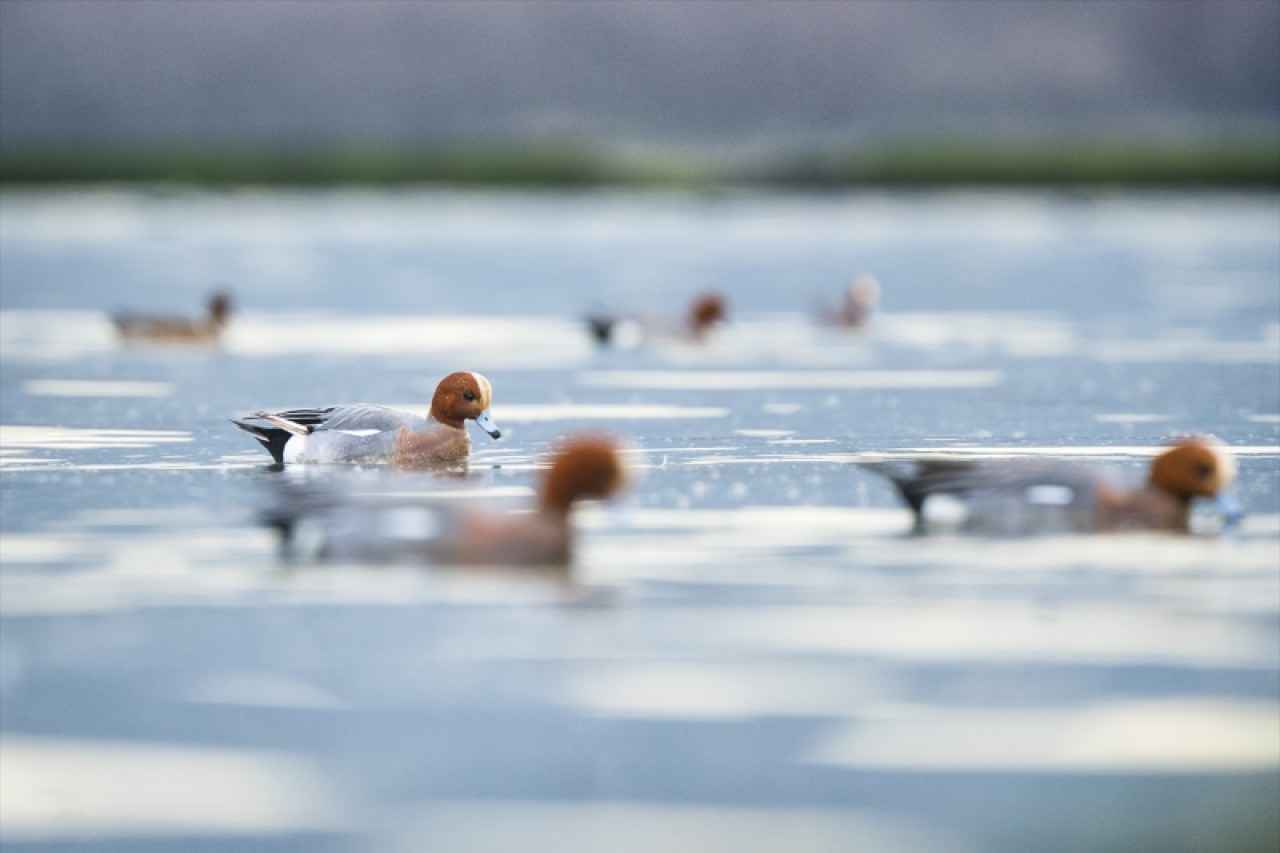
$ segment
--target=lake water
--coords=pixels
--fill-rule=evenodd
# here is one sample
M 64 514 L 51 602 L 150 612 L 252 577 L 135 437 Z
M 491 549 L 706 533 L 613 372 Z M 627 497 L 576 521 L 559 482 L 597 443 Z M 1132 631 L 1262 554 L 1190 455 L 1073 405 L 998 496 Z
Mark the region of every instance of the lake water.
M 0 193 L 0 697 L 0 823 L 7 850 L 730 851 L 1273 850 L 1280 832 L 1280 196 L 989 193 L 808 195 L 467 194 L 442 191 L 236 192 L 102 190 Z M 578 513 L 579 551 L 568 575 L 286 561 L 260 516 L 282 474 L 228 419 L 256 409 L 366 401 L 424 410 L 437 379 L 454 370 L 480 370 L 492 381 L 500 442 L 472 428 L 474 454 L 464 478 L 340 469 L 324 476 L 379 476 L 401 489 L 500 508 L 524 505 L 549 444 L 569 431 L 604 430 L 628 440 L 642 474 L 622 500 Z M 1185 433 L 1213 433 L 1236 450 L 1245 522 L 1223 536 L 1133 534 L 1021 540 L 909 536 L 910 518 L 890 488 L 851 463 L 869 453 L 926 449 L 1072 456 L 1139 478 L 1153 447 Z M 661 343 L 607 351 L 591 344 L 580 317 L 597 308 L 675 315 L 707 288 L 726 294 L 732 321 L 707 344 Z M 120 309 L 192 314 L 215 286 L 232 290 L 239 309 L 219 349 L 124 348 L 113 339 L 108 313 Z M 810 316 L 862 271 L 882 282 L 882 310 L 861 334 L 815 327 Z

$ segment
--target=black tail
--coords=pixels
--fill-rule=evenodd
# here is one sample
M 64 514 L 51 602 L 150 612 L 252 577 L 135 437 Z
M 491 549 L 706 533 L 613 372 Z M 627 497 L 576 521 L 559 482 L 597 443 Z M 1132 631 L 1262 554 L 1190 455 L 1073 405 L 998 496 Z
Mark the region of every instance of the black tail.
M 599 345 L 608 345 L 611 341 L 613 330 L 616 323 L 616 318 L 600 314 L 594 314 L 586 317 L 586 322 L 593 337 Z
M 271 455 L 276 463 L 283 464 L 283 454 L 285 445 L 292 436 L 292 434 L 282 429 L 271 426 L 261 426 L 238 420 L 232 419 L 232 423 L 258 440 Z
M 929 494 L 929 489 L 920 462 L 905 460 L 885 460 L 883 461 L 866 461 L 858 463 L 858 467 L 874 472 L 889 481 L 896 489 L 919 520 L 923 511 L 923 505 Z

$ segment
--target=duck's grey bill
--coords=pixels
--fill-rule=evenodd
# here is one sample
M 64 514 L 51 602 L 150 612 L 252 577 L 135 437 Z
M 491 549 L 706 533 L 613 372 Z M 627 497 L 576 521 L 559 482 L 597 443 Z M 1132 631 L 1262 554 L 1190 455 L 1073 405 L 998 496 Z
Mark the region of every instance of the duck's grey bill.
M 1215 499 L 1215 503 L 1222 516 L 1224 524 L 1229 527 L 1237 525 L 1244 519 L 1246 514 L 1237 494 L 1232 490 L 1222 490 Z
M 494 439 L 499 439 L 501 436 L 501 431 L 493 420 L 489 412 L 486 410 L 476 417 L 476 423 L 490 435 Z

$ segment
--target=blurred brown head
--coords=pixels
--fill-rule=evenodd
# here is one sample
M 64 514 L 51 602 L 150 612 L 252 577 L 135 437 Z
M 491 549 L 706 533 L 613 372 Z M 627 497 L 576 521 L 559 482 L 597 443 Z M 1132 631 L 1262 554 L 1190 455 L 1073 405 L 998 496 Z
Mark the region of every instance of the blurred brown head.
M 860 325 L 866 322 L 878 304 L 880 292 L 880 285 L 874 277 L 867 275 L 863 275 L 856 278 L 846 289 L 845 300 L 843 308 L 843 320 L 850 325 Z
M 209 315 L 214 324 L 221 326 L 229 319 L 232 309 L 232 303 L 230 298 L 225 292 L 216 292 L 211 297 L 208 304 Z
M 724 298 L 719 293 L 708 293 L 701 295 L 695 299 L 690 308 L 689 319 L 690 329 L 695 336 L 700 337 L 712 328 L 724 321 L 728 315 Z
M 1185 501 L 1198 497 L 1214 497 L 1234 479 L 1235 471 L 1234 459 L 1225 447 L 1201 438 L 1186 438 L 1171 443 L 1170 448 L 1159 455 L 1152 462 L 1149 479 L 1150 486 Z
M 431 403 L 430 414 L 436 421 L 457 428 L 462 428 L 465 420 L 474 419 L 496 439 L 499 435 L 488 414 L 491 401 L 491 385 L 483 375 L 473 372 L 458 372 L 448 375 L 438 384 Z
M 551 465 L 544 475 L 540 495 L 540 508 L 562 514 L 566 514 L 577 499 L 607 499 L 619 493 L 626 484 L 626 471 L 614 440 L 607 437 L 586 435 L 566 439 L 554 452 Z

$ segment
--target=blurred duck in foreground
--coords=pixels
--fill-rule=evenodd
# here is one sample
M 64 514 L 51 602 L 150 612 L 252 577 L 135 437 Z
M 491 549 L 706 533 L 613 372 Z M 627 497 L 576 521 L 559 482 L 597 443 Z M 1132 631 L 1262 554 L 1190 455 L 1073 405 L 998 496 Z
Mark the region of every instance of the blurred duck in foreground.
M 232 301 L 225 292 L 216 292 L 209 298 L 207 315 L 197 319 L 155 316 L 127 313 L 114 314 L 111 319 L 121 340 L 128 343 L 187 344 L 208 344 L 218 342 L 232 312 Z
M 621 316 L 598 313 L 587 316 L 586 321 L 592 337 L 601 345 L 630 346 L 645 340 L 671 340 L 703 343 L 727 318 L 726 299 L 719 293 L 709 292 L 697 296 L 690 305 L 687 313 L 683 319 L 626 315 Z
M 864 328 L 870 321 L 878 306 L 880 297 L 880 286 L 878 281 L 870 275 L 859 275 L 849 284 L 845 291 L 842 304 L 838 306 L 823 305 L 819 310 L 819 322 L 824 325 L 857 329 Z
M 464 421 L 472 419 L 495 440 L 502 434 L 490 415 L 491 385 L 479 372 L 457 372 L 446 377 L 437 385 L 427 418 L 380 405 L 356 404 L 270 413 L 259 411 L 232 423 L 258 440 L 277 463 L 340 462 L 390 462 L 409 466 L 466 459 L 471 447 Z M 248 421 L 264 421 L 259 425 Z
M 395 482 L 396 491 L 338 491 L 313 484 L 287 485 L 281 504 L 268 516 L 268 522 L 281 531 L 286 552 L 296 557 L 300 551 L 321 560 L 377 562 L 436 562 L 465 565 L 564 566 L 572 560 L 574 535 L 571 520 L 574 505 L 584 499 L 609 499 L 622 491 L 628 478 L 615 441 L 609 437 L 586 435 L 568 438 L 553 451 L 549 467 L 543 472 L 532 511 L 506 514 L 484 513 L 403 491 L 404 482 Z
M 1235 460 L 1227 448 L 1208 438 L 1187 438 L 1173 442 L 1152 461 L 1146 481 L 1141 487 L 1127 491 L 1110 485 L 1103 473 L 1086 465 L 1064 461 L 1020 459 L 967 460 L 926 457 L 858 463 L 890 479 L 915 513 L 917 533 L 937 529 L 977 533 L 1014 535 L 1142 530 L 1189 532 L 1193 500 L 1215 499 L 1224 527 L 1238 522 L 1242 516 L 1238 502 L 1228 488 L 1235 475 Z

